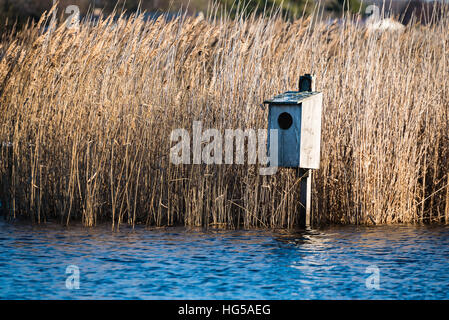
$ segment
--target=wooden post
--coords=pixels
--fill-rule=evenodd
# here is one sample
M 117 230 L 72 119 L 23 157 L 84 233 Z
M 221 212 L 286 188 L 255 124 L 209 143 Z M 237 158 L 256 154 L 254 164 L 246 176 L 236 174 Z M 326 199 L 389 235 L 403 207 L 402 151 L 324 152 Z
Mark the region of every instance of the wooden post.
M 300 203 L 301 203 L 299 212 L 300 216 L 300 225 L 304 227 L 312 227 L 311 204 L 311 197 L 312 175 L 312 170 L 299 170 L 299 173 L 302 178 L 300 185 Z M 299 91 L 307 91 L 311 92 L 315 91 L 315 75 L 306 74 L 300 77 L 299 84 Z
M 300 77 L 299 84 L 299 90 L 300 92 L 307 91 L 311 92 L 315 91 L 315 76 L 310 74 L 305 74 L 305 75 Z
M 307 179 L 306 194 L 306 227 L 312 227 L 313 222 L 312 219 L 312 215 L 311 208 L 312 204 L 311 199 L 312 181 L 313 177 L 313 172 L 310 168 L 308 171 Z
M 300 190 L 300 195 L 299 218 L 299 225 L 302 227 L 310 227 L 311 218 L 310 215 L 310 190 L 309 186 L 311 170 L 303 169 L 299 168 L 297 171 L 297 177 L 301 179 L 299 186 Z

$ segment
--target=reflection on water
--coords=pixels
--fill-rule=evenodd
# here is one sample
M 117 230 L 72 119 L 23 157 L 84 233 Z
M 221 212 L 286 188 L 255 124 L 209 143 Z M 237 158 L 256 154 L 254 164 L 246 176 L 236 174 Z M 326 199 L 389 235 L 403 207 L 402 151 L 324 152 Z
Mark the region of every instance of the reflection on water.
M 7 299 L 244 299 L 449 299 L 449 228 L 424 226 L 340 227 L 302 232 L 232 231 L 195 230 L 182 228 L 149 230 L 142 227 L 111 232 L 108 226 L 89 229 L 76 226 L 67 229 L 58 225 L 36 226 L 7 223 L 0 221 L 0 298 Z M 66 268 L 69 264 L 78 266 L 80 273 L 80 290 L 66 289 Z M 379 268 L 379 290 L 367 288 L 366 281 L 373 274 L 365 272 L 370 265 Z

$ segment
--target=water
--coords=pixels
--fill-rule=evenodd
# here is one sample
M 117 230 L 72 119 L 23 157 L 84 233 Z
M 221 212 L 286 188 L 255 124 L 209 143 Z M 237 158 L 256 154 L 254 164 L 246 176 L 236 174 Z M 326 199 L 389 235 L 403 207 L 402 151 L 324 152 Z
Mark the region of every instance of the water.
M 449 228 L 440 226 L 339 227 L 303 232 L 229 231 L 209 231 L 178 228 L 151 230 L 140 227 L 134 230 L 127 228 L 112 233 L 107 226 L 90 229 L 75 226 L 68 229 L 57 225 L 35 226 L 0 222 L 0 299 L 7 299 L 449 299 Z M 80 286 L 78 290 L 67 289 L 66 280 L 72 273 L 66 274 L 66 267 L 73 264 L 79 268 Z M 377 270 L 379 282 L 376 289 Z

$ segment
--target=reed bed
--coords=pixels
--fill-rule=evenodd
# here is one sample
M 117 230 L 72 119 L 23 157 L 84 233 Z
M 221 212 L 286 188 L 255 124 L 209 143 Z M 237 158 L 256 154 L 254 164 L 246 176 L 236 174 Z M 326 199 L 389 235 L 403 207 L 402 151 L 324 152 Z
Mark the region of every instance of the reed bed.
M 282 169 L 274 176 L 260 176 L 257 165 L 174 165 L 169 162 L 170 132 L 176 128 L 191 128 L 193 121 L 203 121 L 203 128 L 267 128 L 267 111 L 259 107 L 263 100 L 285 91 L 296 89 L 299 75 L 313 72 L 316 76 L 318 90 L 324 92 L 321 169 L 314 173 L 313 196 L 313 219 L 315 224 L 368 224 L 449 222 L 449 64 L 449 13 L 444 9 L 439 20 L 427 25 L 409 24 L 403 31 L 372 32 L 358 22 L 347 18 L 340 23 L 328 24 L 321 22 L 318 15 L 289 22 L 276 15 L 272 17 L 239 16 L 234 20 L 223 17 L 182 17 L 169 21 L 162 18 L 146 23 L 139 14 L 113 21 L 111 16 L 95 24 L 81 23 L 79 30 L 67 29 L 62 22 L 53 32 L 42 32 L 47 17 L 0 43 L 0 211 L 9 218 L 30 217 L 36 224 L 55 219 L 65 224 L 78 219 L 89 227 L 108 220 L 114 229 L 122 224 L 158 226 L 176 225 L 237 228 L 293 228 L 297 226 L 299 201 L 298 178 L 292 170 Z

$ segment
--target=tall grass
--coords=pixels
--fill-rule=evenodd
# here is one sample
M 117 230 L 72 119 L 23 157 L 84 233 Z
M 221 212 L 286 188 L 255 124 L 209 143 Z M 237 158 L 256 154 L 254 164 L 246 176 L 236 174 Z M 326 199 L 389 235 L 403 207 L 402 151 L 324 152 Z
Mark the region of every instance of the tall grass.
M 9 217 L 29 216 L 35 223 L 57 219 L 64 223 L 80 219 L 88 227 L 107 220 L 114 226 L 142 223 L 158 226 L 182 224 L 189 226 L 287 228 L 297 226 L 299 201 L 298 178 L 292 170 L 283 169 L 273 176 L 261 176 L 255 165 L 174 165 L 169 162 L 170 132 L 176 128 L 190 128 L 195 120 L 203 120 L 203 128 L 267 128 L 267 111 L 258 107 L 262 101 L 284 91 L 296 89 L 299 76 L 304 73 L 316 73 L 318 91 L 324 91 L 321 167 L 314 175 L 313 196 L 313 218 L 315 223 L 346 223 L 369 224 L 423 222 L 449 222 L 449 60 L 449 12 L 445 10 L 440 21 L 428 25 L 410 24 L 401 32 L 370 32 L 357 22 L 346 19 L 340 24 L 327 25 L 315 17 L 289 23 L 278 17 L 266 18 L 252 16 L 235 19 L 181 17 L 172 21 L 159 20 L 145 23 L 139 15 L 114 22 L 110 16 L 96 25 L 83 23 L 79 30 L 68 30 L 63 23 L 52 33 L 41 33 L 45 19 L 0 43 L 0 80 L 0 210 Z

